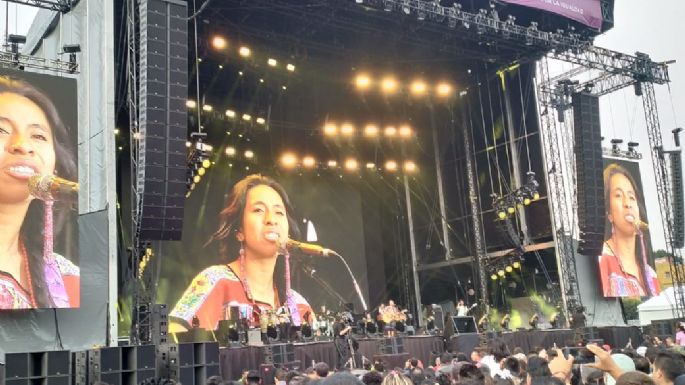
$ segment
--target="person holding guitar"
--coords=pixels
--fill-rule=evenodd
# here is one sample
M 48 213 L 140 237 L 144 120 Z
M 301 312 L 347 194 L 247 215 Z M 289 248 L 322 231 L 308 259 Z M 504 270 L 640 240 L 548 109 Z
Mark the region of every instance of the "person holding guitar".
M 477 306 L 477 303 L 472 304 L 470 307 L 467 307 L 462 299 L 459 299 L 457 304 L 456 306 L 457 316 L 463 317 L 468 315 L 469 311 L 473 309 L 473 308 Z

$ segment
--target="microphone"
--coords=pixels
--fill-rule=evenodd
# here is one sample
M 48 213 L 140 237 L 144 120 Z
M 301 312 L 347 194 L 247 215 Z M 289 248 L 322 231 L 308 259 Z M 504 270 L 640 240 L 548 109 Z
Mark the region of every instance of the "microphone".
M 649 228 L 647 223 L 640 220 L 639 219 L 636 223 L 636 226 L 641 230 L 648 230 Z
M 286 243 L 286 248 L 289 250 L 297 250 L 309 255 L 322 256 L 326 257 L 337 254 L 334 251 L 323 247 L 318 245 L 307 243 L 295 241 L 289 238 Z
M 79 184 L 53 175 L 45 175 L 35 174 L 29 178 L 28 182 L 29 192 L 35 197 L 42 200 L 48 200 L 74 202 L 78 200 Z

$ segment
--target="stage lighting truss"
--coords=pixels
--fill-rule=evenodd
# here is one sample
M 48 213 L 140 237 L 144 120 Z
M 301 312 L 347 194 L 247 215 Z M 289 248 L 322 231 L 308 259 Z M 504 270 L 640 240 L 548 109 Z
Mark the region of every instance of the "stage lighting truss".
M 618 139 L 612 139 L 611 142 L 612 146 L 610 148 L 602 147 L 603 155 L 614 157 L 629 159 L 635 159 L 637 160 L 642 159 L 642 154 L 637 151 L 637 148 L 640 144 L 632 141 L 628 142 L 628 149 L 626 150 L 620 147 L 624 140 Z
M 210 160 L 210 155 L 213 150 L 212 146 L 202 140 L 206 138 L 206 133 L 196 132 L 191 134 L 191 138 L 188 155 L 187 156 L 187 190 L 186 197 L 189 197 L 195 187 L 201 180 L 207 170 L 212 164 Z
M 492 195 L 493 199 L 493 209 L 495 210 L 496 220 L 504 220 L 516 213 L 516 209 L 529 205 L 540 198 L 539 190 L 539 184 L 535 177 L 535 172 L 529 171 L 526 177 L 526 183 L 519 188 L 512 191 L 508 194 L 500 197 L 495 194 Z
M 462 10 L 462 5 L 456 2 L 449 6 L 442 6 L 439 1 L 413 0 L 372 0 L 363 2 L 365 7 L 372 6 L 389 12 L 399 10 L 406 15 L 416 14 L 417 19 L 441 23 L 446 21 L 449 28 L 455 28 L 459 25 L 466 29 L 474 29 L 476 34 L 480 36 L 499 37 L 508 40 L 519 40 L 529 46 L 533 46 L 537 48 L 554 49 L 560 52 L 570 50 L 577 51 L 592 46 L 592 37 L 586 38 L 573 30 L 539 31 L 537 23 L 533 22 L 528 27 L 517 25 L 515 17 L 509 15 L 505 20 L 501 20 L 497 9 L 492 3 L 488 9 L 481 9 L 476 13 L 467 12 Z
M 500 279 L 505 279 L 509 275 L 513 274 L 513 273 L 518 271 L 522 268 L 523 254 L 519 252 L 513 255 L 503 257 L 492 263 L 487 266 L 487 272 L 490 276 L 491 280 L 496 281 Z

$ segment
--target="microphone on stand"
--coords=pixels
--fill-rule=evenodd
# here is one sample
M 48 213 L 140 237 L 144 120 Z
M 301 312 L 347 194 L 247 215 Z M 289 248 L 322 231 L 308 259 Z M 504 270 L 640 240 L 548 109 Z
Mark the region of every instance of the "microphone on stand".
M 74 202 L 78 201 L 79 183 L 70 181 L 53 175 L 47 175 L 35 174 L 29 178 L 28 185 L 30 194 L 39 199 L 44 200 L 50 200 L 68 202 Z
M 287 250 L 291 251 L 295 250 L 300 251 L 308 255 L 321 256 L 327 257 L 333 255 L 338 255 L 335 251 L 325 248 L 319 245 L 301 242 L 288 239 L 286 242 L 286 246 Z
M 641 230 L 648 230 L 649 228 L 648 223 L 641 221 L 643 220 L 639 220 L 634 224 Z

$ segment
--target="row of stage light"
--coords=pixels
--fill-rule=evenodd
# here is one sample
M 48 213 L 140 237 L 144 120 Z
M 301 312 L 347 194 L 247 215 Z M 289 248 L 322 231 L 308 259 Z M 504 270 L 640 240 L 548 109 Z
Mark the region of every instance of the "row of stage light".
M 212 38 L 212 45 L 215 50 L 222 52 L 226 52 L 229 48 L 229 44 L 228 40 L 224 36 L 217 35 Z M 245 59 L 254 59 L 253 50 L 244 45 L 238 47 L 237 52 L 239 56 Z M 283 64 L 279 63 L 278 59 L 272 57 L 268 57 L 264 62 L 270 67 L 277 68 Z M 286 63 L 284 68 L 289 72 L 295 72 L 296 68 L 294 64 L 290 63 Z
M 521 261 L 515 261 L 510 264 L 504 265 L 499 267 L 494 270 L 490 277 L 494 281 L 505 278 L 506 274 L 511 273 L 515 270 L 521 269 Z
M 530 170 L 527 174 L 527 182 L 518 189 L 511 192 L 505 196 L 499 197 L 493 194 L 493 207 L 497 215 L 497 219 L 502 220 L 506 219 L 508 215 L 512 215 L 516 213 L 516 208 L 519 208 L 530 205 L 531 203 L 540 199 L 540 195 L 538 191 L 539 185 L 535 178 L 535 173 Z
M 374 162 L 363 162 L 354 158 L 346 158 L 342 163 L 334 159 L 330 159 L 325 162 L 321 162 L 312 156 L 304 156 L 300 158 L 295 154 L 291 152 L 286 152 L 280 158 L 279 162 L 281 167 L 288 170 L 299 169 L 304 169 L 315 170 L 322 169 L 335 170 L 342 169 L 351 172 L 357 171 L 363 168 L 372 172 L 384 170 L 388 172 L 395 172 L 401 170 L 407 173 L 414 173 L 418 171 L 416 163 L 408 159 L 402 163 L 392 160 L 387 160 L 382 167 Z
M 266 125 L 266 119 L 262 117 L 258 117 L 254 118 L 251 114 L 245 113 L 241 114 L 232 109 L 226 109 L 224 115 L 229 119 L 237 119 L 239 114 L 242 121 L 250 122 L 254 119 L 255 122 L 260 125 Z M 190 99 L 186 101 L 186 108 L 193 109 L 197 108 L 197 102 Z M 207 104 L 202 105 L 202 110 L 208 113 L 214 112 L 214 106 Z
M 356 89 L 362 92 L 374 90 L 378 90 L 384 94 L 389 95 L 407 93 L 417 97 L 433 95 L 442 99 L 448 99 L 453 96 L 455 91 L 453 86 L 447 82 L 440 82 L 436 84 L 430 84 L 424 80 L 418 79 L 411 82 L 401 82 L 395 77 L 390 75 L 374 79 L 371 75 L 364 73 L 360 73 L 355 77 L 354 82 Z
M 329 137 L 351 137 L 355 136 L 358 130 L 354 124 L 346 122 L 347 123 L 337 124 L 333 122 L 329 122 L 324 125 L 323 130 L 324 136 Z M 399 126 L 391 125 L 386 125 L 382 130 L 382 135 L 388 138 L 393 138 L 397 137 L 402 138 L 409 138 L 413 136 L 414 132 L 409 125 L 404 124 Z M 371 123 L 364 125 L 363 132 L 363 136 L 371 138 L 380 136 L 381 132 L 381 128 L 378 125 Z

